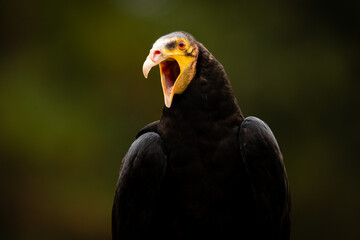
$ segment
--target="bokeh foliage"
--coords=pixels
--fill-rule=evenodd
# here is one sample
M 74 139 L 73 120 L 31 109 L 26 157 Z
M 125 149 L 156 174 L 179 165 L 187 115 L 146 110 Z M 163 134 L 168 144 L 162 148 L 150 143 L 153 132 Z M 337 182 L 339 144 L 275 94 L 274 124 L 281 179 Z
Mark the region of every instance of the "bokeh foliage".
M 158 70 L 153 68 L 148 80 L 143 78 L 141 67 L 153 42 L 162 35 L 177 30 L 188 31 L 204 44 L 225 67 L 244 115 L 257 115 L 268 123 L 277 137 L 284 156 L 292 192 L 293 218 L 292 239 L 353 239 L 360 234 L 360 166 L 358 154 L 360 129 L 359 118 L 359 82 L 360 5 L 358 1 L 227 1 L 112 0 L 102 1 L 48 1 L 40 0 L 26 1 L 16 0 L 0 2 L 0 109 L 1 239 L 110 239 L 112 198 L 122 157 L 132 142 L 137 131 L 150 122 L 160 118 L 163 102 Z

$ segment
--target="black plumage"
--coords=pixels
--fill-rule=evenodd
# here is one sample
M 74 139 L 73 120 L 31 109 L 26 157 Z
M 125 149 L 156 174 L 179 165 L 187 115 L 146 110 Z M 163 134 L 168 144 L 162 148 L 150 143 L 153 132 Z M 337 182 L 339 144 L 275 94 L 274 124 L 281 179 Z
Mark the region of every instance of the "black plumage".
M 187 39 L 198 46 L 198 52 L 195 76 L 182 94 L 175 94 L 170 108 L 164 107 L 161 119 L 148 125 L 137 134 L 136 139 L 123 160 L 114 200 L 112 220 L 112 229 L 113 239 L 142 239 L 146 237 L 157 239 L 275 239 L 288 240 L 290 235 L 290 203 L 287 177 L 281 153 L 276 140 L 268 126 L 258 118 L 250 117 L 244 119 L 233 93 L 230 83 L 223 67 L 202 44 L 194 40 L 190 35 L 186 34 Z

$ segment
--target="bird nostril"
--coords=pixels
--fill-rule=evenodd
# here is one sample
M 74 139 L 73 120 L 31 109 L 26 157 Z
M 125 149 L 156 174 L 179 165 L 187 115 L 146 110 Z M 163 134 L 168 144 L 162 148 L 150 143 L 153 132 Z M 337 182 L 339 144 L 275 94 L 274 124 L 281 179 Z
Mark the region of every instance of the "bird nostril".
M 158 61 L 161 54 L 161 51 L 159 50 L 155 50 L 152 54 L 152 59 L 155 63 L 156 62 Z

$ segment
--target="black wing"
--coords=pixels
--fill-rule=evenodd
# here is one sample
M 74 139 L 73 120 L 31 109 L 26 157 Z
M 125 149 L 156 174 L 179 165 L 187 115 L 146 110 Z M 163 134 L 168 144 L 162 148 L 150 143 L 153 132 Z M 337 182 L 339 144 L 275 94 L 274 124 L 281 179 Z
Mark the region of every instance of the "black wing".
M 158 133 L 158 126 L 160 121 L 158 120 L 153 122 L 147 125 L 137 133 L 136 138 L 137 138 L 142 135 L 148 132 L 153 132 Z
M 146 237 L 147 228 L 149 222 L 161 181 L 164 175 L 167 163 L 167 159 L 162 140 L 158 134 L 153 132 L 146 132 L 135 140 L 128 151 L 123 160 L 119 178 L 117 183 L 112 212 L 112 239 L 115 240 L 141 239 Z
M 243 122 L 241 126 L 239 135 L 241 152 L 245 166 L 249 175 L 256 204 L 257 204 L 261 227 L 264 230 L 262 234 L 268 239 L 288 240 L 290 237 L 290 197 L 286 172 L 281 152 L 274 136 L 267 124 L 255 117 L 248 117 Z

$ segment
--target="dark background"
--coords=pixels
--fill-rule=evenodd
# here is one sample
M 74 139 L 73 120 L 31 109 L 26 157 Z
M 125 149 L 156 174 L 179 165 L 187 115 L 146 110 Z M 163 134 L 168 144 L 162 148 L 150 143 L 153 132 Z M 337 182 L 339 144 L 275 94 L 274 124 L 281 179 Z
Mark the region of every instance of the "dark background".
M 269 124 L 277 138 L 284 156 L 292 194 L 292 240 L 333 239 L 354 239 L 360 235 L 360 208 L 359 115 L 360 73 L 359 69 L 360 21 L 360 1 L 354 1 L 218 1 L 119 0 L 95 1 L 2 1 L 0 3 L 0 141 L 1 239 L 110 239 L 112 200 L 121 161 L 138 130 L 161 115 L 163 100 L 158 67 L 152 70 L 148 80 L 142 76 L 142 65 L 154 41 L 159 37 L 175 30 L 187 30 L 207 47 L 224 66 L 232 83 L 236 96 L 244 114 L 258 116 Z

